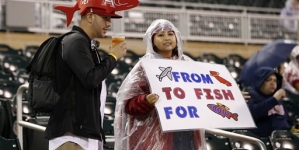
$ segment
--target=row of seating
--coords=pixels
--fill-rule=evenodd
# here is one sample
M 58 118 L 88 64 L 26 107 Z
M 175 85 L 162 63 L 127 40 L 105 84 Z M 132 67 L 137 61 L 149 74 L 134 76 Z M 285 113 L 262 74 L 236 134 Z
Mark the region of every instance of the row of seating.
M 127 74 L 137 62 L 141 56 L 129 50 L 124 58 L 119 62 L 117 67 L 107 79 L 108 93 L 107 102 L 105 107 L 104 128 L 107 134 L 113 136 L 114 128 L 113 130 L 114 115 L 116 102 L 115 97 L 119 87 Z M 225 58 L 221 58 L 214 54 L 203 54 L 199 57 L 195 57 L 191 55 L 186 53 L 188 56 L 197 61 L 201 61 L 205 62 L 222 64 L 227 66 L 229 69 L 230 67 L 242 69 L 242 67 L 246 61 L 246 59 L 238 55 L 234 54 L 229 55 Z M 208 143 L 211 142 L 210 146 L 218 146 L 218 144 L 212 143 L 216 141 L 210 139 L 218 139 L 214 135 L 210 135 L 206 134 Z M 242 148 L 241 144 L 232 144 L 232 142 L 224 138 L 222 141 L 226 140 L 228 149 L 232 149 L 234 145 L 236 147 Z M 299 110 L 295 106 L 297 105 L 291 103 L 287 106 L 293 107 L 295 111 L 289 111 L 294 114 L 293 116 L 295 117 L 299 115 L 299 112 L 295 110 Z M 33 49 L 26 51 L 32 54 L 27 58 L 29 59 L 33 56 L 35 51 Z M 106 51 L 100 49 L 99 52 L 101 56 L 107 55 Z M 28 103 L 26 106 L 26 97 L 24 94 L 24 107 L 28 107 Z M 27 57 L 24 54 L 16 53 L 13 55 L 19 55 L 23 57 Z M 23 114 L 30 116 L 30 111 L 28 111 Z M 48 114 L 38 114 L 41 116 L 44 116 Z M 12 106 L 16 104 L 14 99 L 13 101 L 14 103 Z M 3 54 L 4 57 L 7 54 Z M 1 128 L 1 122 L 0 124 L 0 130 Z M 224 144 L 222 147 L 225 148 Z M 12 92 L 14 96 L 15 93 Z M 25 81 L 28 79 L 24 79 Z
M 269 0 L 271 1 L 263 0 L 165 0 L 170 2 L 169 3 L 173 2 L 171 1 L 178 2 L 182 2 L 199 3 L 217 4 L 228 5 L 236 5 L 241 6 L 254 7 L 258 7 L 275 8 L 281 8 L 284 6 L 285 2 L 285 0 Z M 71 0 L 64 0 L 67 1 L 73 1 Z M 145 4 L 141 3 L 141 5 L 145 5 L 146 3 Z M 152 1 L 150 0 L 144 0 L 147 1 Z
M 214 4 L 229 5 L 239 6 L 252 7 L 272 8 L 282 8 L 285 4 L 285 0 L 269 0 L 271 1 L 263 0 L 169 0 L 167 1 L 183 2 L 200 3 Z
M 259 137 L 247 130 L 234 130 L 231 132 L 235 133 L 252 137 L 256 138 L 262 141 L 265 145 L 267 150 L 294 150 L 299 149 L 299 138 L 295 135 L 288 131 L 284 130 L 279 130 L 273 131 L 272 135 L 270 137 L 266 138 L 261 138 Z M 206 134 L 206 141 L 209 149 L 214 150 L 230 150 L 234 149 L 243 150 L 260 150 L 260 147 L 249 142 L 243 140 L 228 138 L 221 136 L 214 135 L 207 133 Z

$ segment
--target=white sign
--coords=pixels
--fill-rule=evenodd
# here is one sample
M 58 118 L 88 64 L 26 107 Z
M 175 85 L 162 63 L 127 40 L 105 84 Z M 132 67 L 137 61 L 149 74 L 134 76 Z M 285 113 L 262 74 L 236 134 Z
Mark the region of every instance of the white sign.
M 256 127 L 253 120 L 247 105 L 235 81 L 227 69 L 224 65 L 204 63 L 200 62 L 156 59 L 143 59 L 141 63 L 145 71 L 151 87 L 151 92 L 159 95 L 159 99 L 155 106 L 158 112 L 163 132 L 164 131 L 185 130 L 205 128 L 252 128 Z

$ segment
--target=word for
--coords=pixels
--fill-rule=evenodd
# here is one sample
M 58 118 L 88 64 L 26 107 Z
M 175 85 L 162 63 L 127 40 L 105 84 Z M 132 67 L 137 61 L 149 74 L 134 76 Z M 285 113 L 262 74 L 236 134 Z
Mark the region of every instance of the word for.
M 164 107 L 164 111 L 166 116 L 166 119 L 171 119 L 171 115 L 175 115 L 178 116 L 180 118 L 187 118 L 185 117 L 194 118 L 199 118 L 199 115 L 197 113 L 197 108 L 193 106 L 187 106 L 187 108 L 186 108 L 182 106 L 177 106 L 175 109 L 175 114 L 173 112 L 173 108 L 171 107 Z

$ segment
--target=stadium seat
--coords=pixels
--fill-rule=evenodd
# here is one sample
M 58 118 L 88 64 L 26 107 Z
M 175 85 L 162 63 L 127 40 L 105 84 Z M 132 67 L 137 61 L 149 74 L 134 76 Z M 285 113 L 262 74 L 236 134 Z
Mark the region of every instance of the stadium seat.
M 108 95 L 106 98 L 106 102 L 104 110 L 104 111 L 103 128 L 105 132 L 106 135 L 113 135 L 114 131 L 113 123 L 114 121 L 115 116 L 114 115 L 115 113 L 116 101 L 115 97 Z
M 22 55 L 31 60 L 31 59 L 35 54 L 39 47 L 38 45 L 28 45 L 26 46 L 25 46 L 22 52 Z
M 235 139 L 229 138 L 229 140 L 231 144 L 232 149 L 241 149 L 239 148 L 250 150 L 260 150 L 260 148 L 256 145 L 248 142 Z M 247 130 L 235 130 L 232 132 L 237 133 L 243 135 L 244 135 L 256 138 L 261 140 L 265 145 L 267 149 L 268 150 L 272 150 L 272 146 L 270 142 L 269 138 L 261 138 L 251 132 Z
M 196 61 L 202 62 L 202 60 L 201 56 L 199 56 L 195 58 L 195 62 Z
M 103 128 L 106 133 L 106 134 L 113 135 L 114 131 L 113 123 L 114 121 L 115 115 L 114 117 L 115 110 L 115 106 L 116 106 L 115 102 L 107 101 L 105 105 L 104 112 L 103 127 Z
M 0 98 L 2 98 L 9 99 L 13 97 L 13 96 L 17 91 L 17 90 L 20 85 L 20 84 L 14 81 L 4 80 L 0 79 L 0 90 L 2 90 L 2 92 L 0 92 Z
M 284 90 L 286 91 L 286 94 L 287 96 L 285 100 L 289 101 L 298 106 L 299 108 L 299 95 L 293 93 L 288 90 Z
M 13 139 L 6 139 L 0 136 L 0 150 L 21 150 L 21 147 L 18 139 L 17 138 Z
M 9 46 L 5 44 L 0 44 L 0 55 L 5 55 L 9 54 L 14 55 L 19 55 L 18 50 L 14 49 Z
M 27 72 L 25 68 L 20 68 L 22 69 L 18 69 L 15 74 L 15 80 L 21 84 L 27 83 L 29 78 L 29 74 Z
M 184 54 L 189 57 L 193 60 L 194 60 L 198 59 L 196 58 L 190 54 L 185 52 Z
M 121 59 L 120 60 L 127 64 L 130 68 L 131 69 L 133 68 L 135 64 L 140 60 L 138 59 L 142 56 L 140 56 L 131 50 L 127 50 L 126 55 Z
M 298 121 L 297 121 L 299 118 L 299 106 L 292 102 L 284 99 L 284 103 L 286 108 L 288 111 L 288 113 L 291 119 L 294 124 L 297 124 Z
M 111 72 L 112 75 L 117 76 L 126 76 L 132 68 L 132 66 L 130 66 L 126 63 L 122 61 L 118 61 L 116 68 Z
M 203 62 L 211 63 L 222 64 L 223 64 L 223 60 L 219 57 L 214 54 L 210 53 L 203 53 L 201 57 Z
M 18 55 L 5 55 L 2 61 L 1 62 L 1 69 L 6 72 L 11 73 L 9 72 L 13 72 L 13 73 L 20 69 L 25 69 L 29 63 L 29 60 L 22 56 Z
M 247 60 L 241 56 L 237 54 L 228 54 L 228 55 L 225 59 L 224 65 L 225 64 L 227 66 L 234 66 L 241 69 Z
M 29 150 L 37 150 L 37 148 L 40 150 L 47 150 L 48 148 L 49 140 L 46 139 L 44 134 L 46 133 L 39 131 L 38 131 L 31 129 L 27 128 L 23 128 L 24 142 L 24 150 L 26 146 L 26 149 Z M 36 118 L 30 118 L 25 121 L 32 123 L 42 126 L 44 126 L 45 127 L 48 123 L 49 117 L 40 117 L 40 116 Z
M 205 136 L 207 147 L 208 150 L 231 150 L 231 148 L 230 144 L 228 140 L 228 138 L 221 136 L 214 135 L 209 133 L 205 133 Z
M 299 138 L 295 135 L 290 132 L 291 131 L 283 130 L 276 130 L 274 131 L 273 131 L 270 137 L 270 139 L 272 146 L 274 150 L 298 150 L 299 148 Z
M 116 95 L 118 91 L 121 84 L 121 83 L 116 80 L 116 82 L 111 82 L 108 86 L 107 84 L 108 88 L 107 87 L 108 94 L 109 96 L 116 97 Z
M 227 68 L 233 78 L 237 81 L 239 81 L 239 80 L 241 69 L 234 66 L 227 66 Z
M 2 101 L 0 101 L 0 135 L 4 135 L 3 134 L 5 128 L 5 124 L 7 124 L 7 118 L 6 120 L 7 116 L 7 115 L 3 106 Z
M 2 80 L 6 80 L 11 81 L 15 80 L 15 78 L 13 74 L 14 73 L 8 72 L 9 73 L 2 71 L 0 71 L 0 79 Z

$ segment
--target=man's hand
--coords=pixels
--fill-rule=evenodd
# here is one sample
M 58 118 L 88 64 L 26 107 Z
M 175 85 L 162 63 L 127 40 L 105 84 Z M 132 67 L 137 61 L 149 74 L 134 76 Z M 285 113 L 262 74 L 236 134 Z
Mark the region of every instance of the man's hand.
M 109 48 L 109 52 L 115 56 L 118 60 L 125 56 L 126 55 L 127 47 L 125 42 L 122 42 L 117 45 L 113 47 L 111 47 Z
M 286 93 L 284 89 L 280 89 L 277 91 L 276 92 L 273 96 L 277 101 L 279 101 L 286 96 Z

